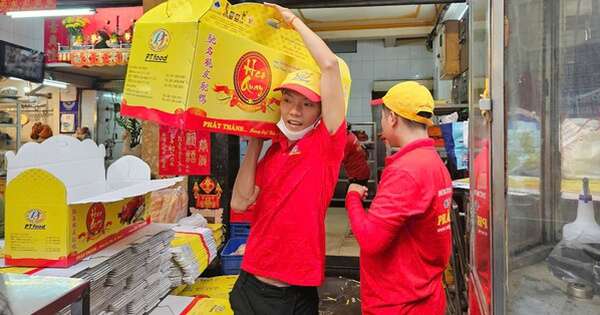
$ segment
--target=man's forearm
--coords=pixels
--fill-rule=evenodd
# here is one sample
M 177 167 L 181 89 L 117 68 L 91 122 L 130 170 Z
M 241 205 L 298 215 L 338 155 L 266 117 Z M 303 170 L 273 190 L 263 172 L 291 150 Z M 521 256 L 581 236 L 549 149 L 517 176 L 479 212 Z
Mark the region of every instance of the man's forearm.
M 232 207 L 238 210 L 246 210 L 247 206 L 249 206 L 248 201 L 253 195 L 255 191 L 255 182 L 256 168 L 262 147 L 263 141 L 262 139 L 250 139 L 245 157 L 244 157 L 236 178 L 232 194 Z

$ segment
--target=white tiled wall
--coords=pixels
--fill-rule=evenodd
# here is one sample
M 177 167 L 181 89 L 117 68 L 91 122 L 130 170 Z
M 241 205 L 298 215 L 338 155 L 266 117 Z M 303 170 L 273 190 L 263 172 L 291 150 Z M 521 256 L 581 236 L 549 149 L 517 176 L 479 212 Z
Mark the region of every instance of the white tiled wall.
M 43 51 L 44 31 L 44 18 L 31 18 L 13 19 L 5 15 L 0 15 L 0 40 L 6 41 L 40 51 Z
M 433 54 L 425 49 L 425 38 L 421 40 L 407 41 L 396 47 L 385 48 L 382 40 L 373 40 L 359 41 L 357 47 L 357 53 L 344 53 L 338 54 L 349 66 L 352 77 L 352 85 L 348 112 L 347 117 L 349 122 L 365 122 L 372 121 L 370 104 L 373 85 L 373 81 L 384 80 L 429 79 L 433 78 Z

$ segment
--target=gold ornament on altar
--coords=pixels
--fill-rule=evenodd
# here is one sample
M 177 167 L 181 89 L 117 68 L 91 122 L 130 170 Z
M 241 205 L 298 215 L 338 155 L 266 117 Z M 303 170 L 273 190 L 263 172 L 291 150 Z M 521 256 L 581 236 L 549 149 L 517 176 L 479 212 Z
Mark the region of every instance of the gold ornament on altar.
M 216 209 L 220 208 L 220 201 L 222 193 L 222 189 L 219 183 L 207 175 L 199 184 L 197 180 L 193 187 L 193 195 L 196 202 L 196 208 L 201 209 Z

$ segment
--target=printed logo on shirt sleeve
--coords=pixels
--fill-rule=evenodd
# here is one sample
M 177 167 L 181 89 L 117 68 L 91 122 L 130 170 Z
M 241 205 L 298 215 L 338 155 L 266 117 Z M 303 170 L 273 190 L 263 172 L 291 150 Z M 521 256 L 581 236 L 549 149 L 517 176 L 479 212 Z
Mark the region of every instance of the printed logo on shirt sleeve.
M 438 192 L 436 200 L 437 209 L 437 232 L 439 233 L 444 232 L 450 230 L 450 221 L 451 223 L 450 213 L 452 202 L 452 188 L 448 187 L 443 189 Z

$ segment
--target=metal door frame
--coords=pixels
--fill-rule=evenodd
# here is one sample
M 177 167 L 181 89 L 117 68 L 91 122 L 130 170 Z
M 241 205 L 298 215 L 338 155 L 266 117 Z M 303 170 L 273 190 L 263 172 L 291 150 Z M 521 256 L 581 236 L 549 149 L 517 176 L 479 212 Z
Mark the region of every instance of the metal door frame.
M 490 94 L 492 102 L 491 147 L 491 159 L 490 163 L 491 173 L 491 206 L 492 216 L 491 233 L 492 237 L 491 242 L 492 283 L 491 306 L 493 314 L 506 314 L 508 283 L 507 279 L 508 271 L 508 220 L 506 208 L 506 140 L 506 124 L 504 96 L 504 69 L 505 35 L 505 15 L 504 0 L 490 0 L 490 59 Z

